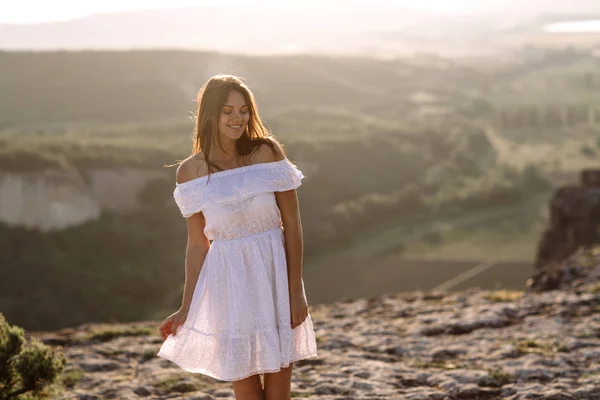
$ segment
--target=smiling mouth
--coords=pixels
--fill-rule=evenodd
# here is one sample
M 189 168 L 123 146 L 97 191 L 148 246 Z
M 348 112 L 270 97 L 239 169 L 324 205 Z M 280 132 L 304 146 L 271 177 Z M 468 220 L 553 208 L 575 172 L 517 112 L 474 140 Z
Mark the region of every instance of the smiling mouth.
M 239 129 L 243 126 L 241 125 L 229 125 L 227 126 L 233 129 Z

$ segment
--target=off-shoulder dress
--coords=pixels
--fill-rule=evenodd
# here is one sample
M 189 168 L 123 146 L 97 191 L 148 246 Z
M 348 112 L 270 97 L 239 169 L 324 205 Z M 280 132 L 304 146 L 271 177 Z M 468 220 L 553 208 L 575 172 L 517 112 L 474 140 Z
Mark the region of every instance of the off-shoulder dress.
M 206 222 L 204 232 L 211 244 L 202 266 L 193 294 L 187 318 L 175 336 L 169 335 L 163 343 L 157 355 L 173 362 L 186 371 L 207 375 L 219 380 L 228 381 L 240 380 L 254 374 L 277 371 L 295 361 L 308 358 L 319 359 L 311 314 L 298 327 L 291 329 L 288 275 L 281 215 L 274 192 L 291 190 L 300 186 L 304 175 L 288 158 L 279 161 L 259 163 L 216 172 L 176 185 L 173 196 L 183 216 L 187 218 L 195 213 L 202 211 Z M 306 296 L 303 279 L 302 290 Z

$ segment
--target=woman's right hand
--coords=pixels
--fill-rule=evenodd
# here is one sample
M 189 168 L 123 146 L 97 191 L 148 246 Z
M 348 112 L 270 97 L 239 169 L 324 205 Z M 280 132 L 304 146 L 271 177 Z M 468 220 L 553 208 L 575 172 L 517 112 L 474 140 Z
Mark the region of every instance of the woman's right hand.
M 180 308 L 178 311 L 167 317 L 159 327 L 159 331 L 164 340 L 168 337 L 169 333 L 176 337 L 177 330 L 185 321 L 187 319 L 188 311 L 190 310 Z

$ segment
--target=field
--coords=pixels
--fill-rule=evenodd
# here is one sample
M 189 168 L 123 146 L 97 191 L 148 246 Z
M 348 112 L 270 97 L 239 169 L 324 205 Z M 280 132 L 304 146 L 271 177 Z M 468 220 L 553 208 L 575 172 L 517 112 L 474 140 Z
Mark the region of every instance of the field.
M 452 290 L 469 286 L 520 288 L 530 273 L 538 238 L 546 223 L 546 204 L 556 186 L 576 181 L 580 168 L 597 166 L 600 147 L 600 61 L 590 50 L 542 50 L 528 49 L 495 66 L 489 60 L 424 57 L 384 60 L 353 57 L 299 56 L 256 57 L 180 51 L 0 53 L 0 67 L 6 79 L 0 79 L 0 173 L 39 174 L 52 168 L 84 175 L 97 169 L 137 168 L 156 172 L 190 154 L 195 92 L 214 71 L 244 75 L 256 95 L 264 121 L 307 177 L 299 192 L 305 240 L 305 276 L 311 301 L 324 302 L 347 296 L 368 296 L 389 291 L 437 287 L 464 273 L 462 279 L 444 285 Z M 51 329 L 92 320 L 134 320 L 177 306 L 180 302 L 186 225 L 169 200 L 174 184 L 150 188 L 149 208 L 121 215 L 104 212 L 99 218 L 59 232 L 41 233 L 0 222 L 0 265 L 0 290 L 5 293 L 0 308 L 22 326 Z M 69 313 L 56 312 L 72 306 L 75 295 L 81 304 Z M 22 312 L 43 302 L 37 315 Z M 135 302 L 135 306 L 122 308 L 122 301 Z M 32 284 L 32 273 L 44 277 Z M 123 296 L 112 298 L 116 289 Z

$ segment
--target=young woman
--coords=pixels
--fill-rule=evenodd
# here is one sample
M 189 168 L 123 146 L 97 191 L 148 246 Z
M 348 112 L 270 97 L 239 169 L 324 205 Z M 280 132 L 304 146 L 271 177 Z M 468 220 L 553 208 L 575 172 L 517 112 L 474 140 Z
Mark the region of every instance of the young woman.
M 218 75 L 209 79 L 199 92 L 192 155 L 180 163 L 177 169 L 174 198 L 183 216 L 187 218 L 188 238 L 186 252 L 184 293 L 181 308 L 163 321 L 159 329 L 165 340 L 157 355 L 173 362 L 186 371 L 204 374 L 223 381 L 232 381 L 236 400 L 270 399 L 275 400 L 290 399 L 293 362 L 304 358 L 318 358 L 314 329 L 308 307 L 302 275 L 303 247 L 301 222 L 296 188 L 300 186 L 303 174 L 287 157 L 281 145 L 271 137 L 261 121 L 253 94 L 241 78 L 229 75 Z

